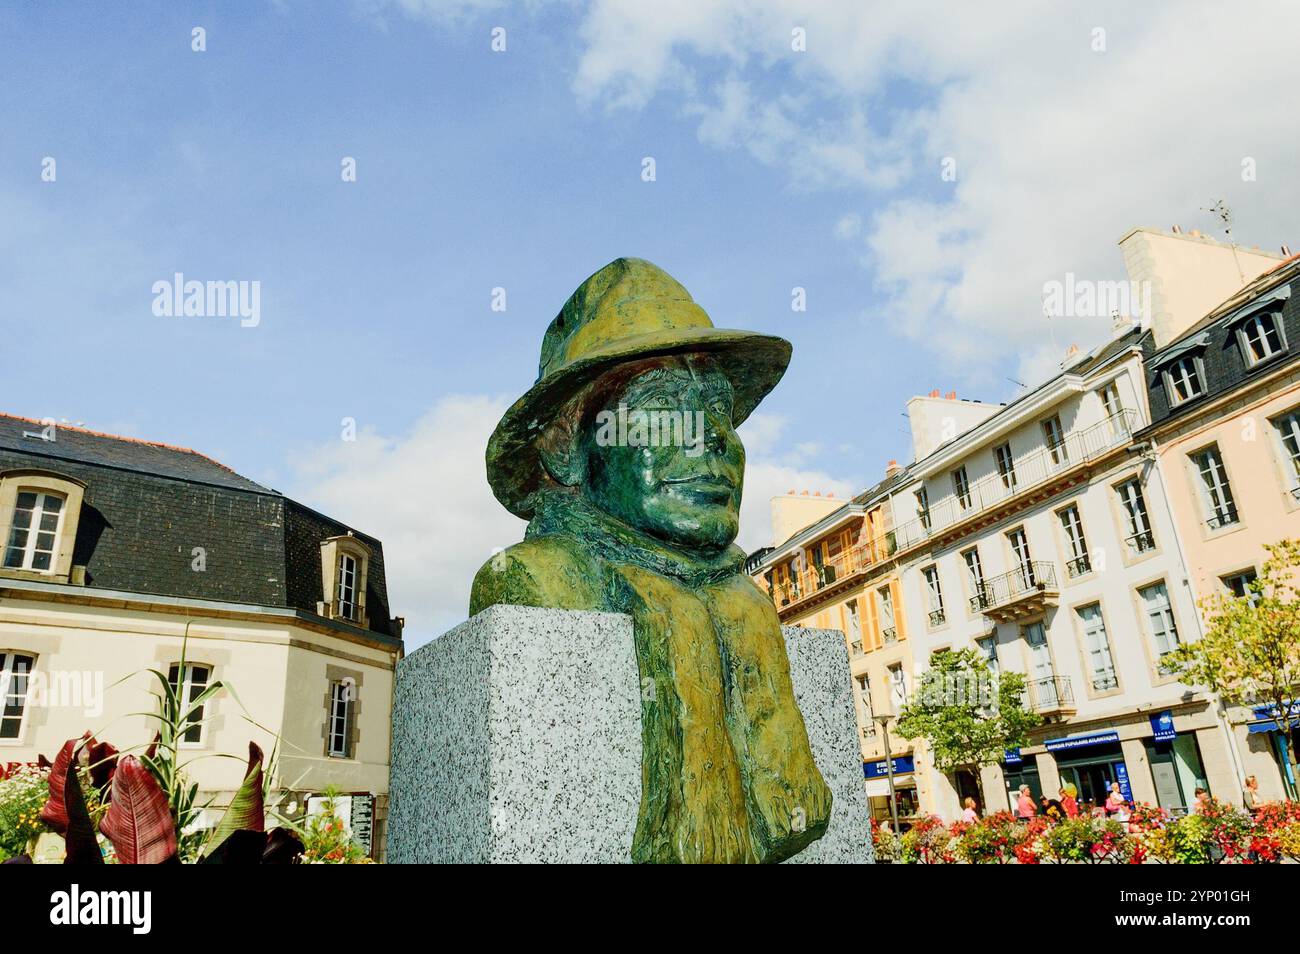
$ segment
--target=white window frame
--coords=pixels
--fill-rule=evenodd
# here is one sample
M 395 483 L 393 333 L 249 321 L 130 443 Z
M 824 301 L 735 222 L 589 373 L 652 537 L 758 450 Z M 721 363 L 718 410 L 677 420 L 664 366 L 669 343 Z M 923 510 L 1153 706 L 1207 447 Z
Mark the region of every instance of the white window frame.
M 1017 478 L 1015 470 L 1015 462 L 1010 443 L 1006 442 L 993 449 L 996 469 L 1000 477 L 1003 488 L 1009 493 L 1014 493 L 1017 486 Z
M 1064 533 L 1070 556 L 1066 566 L 1068 577 L 1083 576 L 1092 570 L 1084 529 L 1082 528 L 1081 516 L 1077 503 L 1072 503 L 1056 512 Z
M 933 564 L 924 568 L 922 572 L 928 593 L 929 605 L 929 620 L 931 626 L 937 626 L 942 624 L 946 618 L 941 585 L 937 564 Z
M 865 716 L 863 729 L 865 737 L 874 737 L 876 733 L 873 704 L 872 704 L 870 679 L 868 673 L 862 673 L 854 676 L 859 698 L 861 702 Z
M 1162 372 L 1168 403 L 1172 408 L 1205 394 L 1204 364 L 1202 357 L 1198 354 L 1187 354 L 1168 365 Z
M 1058 414 L 1041 421 L 1046 446 L 1053 465 L 1061 468 L 1069 463 L 1069 455 L 1067 446 L 1065 442 L 1065 433 Z
M 1164 581 L 1157 581 L 1138 589 L 1138 598 L 1142 602 L 1147 631 L 1158 659 L 1163 659 L 1165 655 L 1180 646 L 1180 638 L 1167 586 Z M 1161 646 L 1163 640 L 1165 648 Z
M 1288 490 L 1294 498 L 1300 499 L 1300 409 L 1295 409 L 1272 419 L 1272 424 L 1284 457 L 1290 465 L 1290 483 Z
M 919 522 L 922 528 L 928 532 L 931 528 L 931 517 L 928 498 L 928 493 L 926 488 L 923 484 L 914 491 L 914 495 L 916 499 Z
M 971 588 L 971 597 L 976 598 L 984 597 L 986 593 L 982 562 L 977 545 L 960 552 L 966 570 L 967 580 Z
M 330 703 L 327 727 L 327 756 L 331 758 L 349 759 L 353 758 L 352 745 L 352 733 L 355 716 L 355 682 L 345 679 L 338 679 L 330 682 Z
M 1019 572 L 1023 586 L 1027 588 L 1035 585 L 1036 581 L 1032 556 L 1025 527 L 1021 525 L 1007 532 L 1006 536 L 1016 563 L 1015 569 Z
M 901 662 L 887 667 L 890 686 L 890 701 L 892 709 L 892 715 L 897 716 L 907 704 L 907 684 L 906 673 Z M 887 757 L 891 754 L 886 752 Z
M 4 568 L 52 575 L 56 573 L 60 543 L 60 536 L 68 506 L 66 495 L 42 489 L 27 489 L 19 487 L 16 498 L 15 506 L 10 516 L 10 532 L 5 544 L 2 562 Z M 28 525 L 25 529 L 17 526 L 19 511 L 29 512 Z M 21 507 L 20 503 L 24 495 L 30 495 L 33 499 L 32 509 Z M 54 530 L 45 529 L 41 526 L 47 516 L 54 516 Z M 33 566 L 38 554 L 44 554 L 48 564 L 44 567 Z M 45 535 L 51 536 L 48 549 L 38 546 L 39 538 Z M 20 546 L 14 542 L 20 533 L 25 535 L 25 542 Z M 53 512 L 47 509 L 51 501 L 58 501 L 58 509 Z M 20 557 L 17 564 L 11 562 L 11 553 L 18 553 Z
M 36 653 L 16 650 L 0 650 L 0 732 L 5 724 L 17 721 L 16 733 L 11 736 L 0 735 L 0 745 L 21 745 L 24 738 L 30 709 L 29 696 L 31 685 L 31 674 L 36 670 Z M 19 671 L 18 664 L 19 659 L 27 661 L 27 667 Z M 11 701 L 18 711 L 15 715 L 9 712 Z
M 1246 366 L 1250 368 L 1263 364 L 1283 353 L 1288 349 L 1280 311 L 1262 310 L 1239 322 L 1236 329 L 1236 335 Z M 1257 335 L 1256 341 L 1265 352 L 1257 355 L 1251 336 L 1253 330 Z M 1270 330 L 1277 339 L 1277 348 L 1273 347 L 1268 340 Z
M 1097 391 L 1098 395 L 1101 401 L 1104 414 L 1109 423 L 1112 436 L 1120 436 L 1128 433 L 1127 423 L 1122 413 L 1124 409 L 1119 391 L 1117 380 L 1112 380 Z
M 354 623 L 357 619 L 358 608 L 357 589 L 360 564 L 356 557 L 349 553 L 340 550 L 338 557 L 337 580 L 337 591 L 336 595 L 339 617 Z
M 182 712 L 188 709 L 196 698 L 204 692 L 212 682 L 213 667 L 207 664 L 187 661 L 182 672 L 180 661 L 170 663 L 168 670 L 169 682 L 178 695 L 178 703 Z M 190 717 L 180 735 L 178 746 L 182 748 L 198 748 L 205 744 L 207 736 L 207 723 L 205 719 L 206 704 Z M 197 678 L 199 671 L 202 671 L 202 680 Z M 172 679 L 174 669 L 177 677 Z
M 1125 538 L 1125 543 L 1133 553 L 1138 554 L 1154 550 L 1156 546 L 1154 534 L 1140 479 L 1135 476 L 1116 485 L 1115 489 L 1125 516 L 1129 533 Z M 1145 545 L 1141 542 L 1144 538 L 1150 542 Z
M 1206 524 L 1212 531 L 1241 522 L 1237 509 L 1229 479 L 1218 444 L 1211 444 L 1188 455 L 1196 475 Z
M 882 644 L 891 644 L 897 641 L 897 624 L 892 597 L 892 589 L 888 584 L 876 589 L 877 608 L 879 615 Z M 894 631 L 892 637 L 887 635 L 888 630 Z
M 1248 599 L 1253 607 L 1259 604 L 1260 595 L 1250 591 L 1249 585 L 1259 579 L 1255 567 L 1249 567 L 1220 577 L 1220 581 L 1229 595 L 1234 598 L 1241 599 Z M 1239 594 L 1234 583 L 1240 582 L 1242 592 Z
M 1000 661 L 998 656 L 996 632 L 974 640 L 978 651 L 983 655 L 988 666 L 990 673 L 996 677 L 1000 672 Z
M 1084 647 L 1087 660 L 1089 684 L 1094 692 L 1108 692 L 1119 687 L 1118 676 L 1100 602 L 1095 602 L 1076 608 L 1075 613 L 1083 633 Z M 1095 611 L 1095 615 L 1088 615 L 1088 611 Z
M 955 496 L 960 510 L 965 511 L 971 509 L 972 503 L 969 480 L 966 468 L 963 464 L 951 472 Z

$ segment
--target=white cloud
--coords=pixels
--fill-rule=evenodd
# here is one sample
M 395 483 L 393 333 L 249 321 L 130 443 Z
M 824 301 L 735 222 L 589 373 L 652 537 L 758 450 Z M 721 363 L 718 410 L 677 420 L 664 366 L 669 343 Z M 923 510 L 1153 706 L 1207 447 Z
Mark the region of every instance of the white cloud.
M 438 400 L 405 435 L 387 435 L 363 426 L 354 442 L 337 441 L 311 448 L 296 457 L 292 496 L 382 541 L 392 612 L 406 617 L 409 650 L 466 619 L 472 577 L 495 549 L 508 547 L 523 538 L 525 523 L 509 514 L 494 498 L 486 480 L 484 454 L 488 439 L 509 401 L 477 395 L 451 395 Z M 846 498 L 854 491 L 854 483 L 803 465 L 797 456 L 785 459 L 774 455 L 786 422 L 778 417 L 755 415 L 743 427 L 748 452 L 740 543 L 748 552 L 771 542 L 770 498 L 791 488 L 831 491 Z
M 1291 41 L 1300 25 L 1300 6 L 1278 2 L 1212 5 L 1102 3 L 1050 10 L 1018 0 L 997 5 L 865 4 L 850 0 L 809 5 L 795 0 L 642 3 L 638 0 L 599 0 L 588 14 L 574 87 L 581 101 L 636 108 L 658 94 L 678 97 L 706 145 L 743 149 L 804 187 L 852 186 L 865 190 L 859 207 L 847 209 L 835 232 L 855 245 L 892 301 L 898 332 L 931 344 L 949 367 L 976 378 L 979 367 L 1008 352 L 1021 355 L 1020 377 L 1037 377 L 1072 341 L 1090 345 L 1109 333 L 1106 319 L 1061 321 L 1052 343 L 1041 312 L 1042 285 L 1068 271 L 1102 280 L 1124 277 L 1115 241 L 1133 225 L 1215 227 L 1201 208 L 1225 197 L 1236 213 L 1236 237 L 1272 249 L 1291 238 L 1300 207 L 1300 181 L 1289 173 L 1300 147 L 1300 125 L 1285 119 L 1285 93 L 1300 77 Z M 790 51 L 791 27 L 807 30 L 807 53 Z M 956 160 L 956 181 L 939 178 L 944 157 Z M 1254 158 L 1259 180 L 1242 181 L 1242 161 Z M 869 213 L 860 237 L 849 216 Z M 1097 28 L 1105 30 L 1105 50 L 1094 50 Z
M 356 442 L 337 442 L 317 447 L 299 456 L 296 497 L 382 541 L 392 612 L 407 619 L 408 650 L 466 619 L 472 578 L 496 548 L 504 548 L 523 538 L 524 523 L 497 503 L 487 483 L 484 458 L 487 440 L 509 401 L 471 394 L 442 397 L 405 435 L 384 435 L 367 426 L 358 432 Z

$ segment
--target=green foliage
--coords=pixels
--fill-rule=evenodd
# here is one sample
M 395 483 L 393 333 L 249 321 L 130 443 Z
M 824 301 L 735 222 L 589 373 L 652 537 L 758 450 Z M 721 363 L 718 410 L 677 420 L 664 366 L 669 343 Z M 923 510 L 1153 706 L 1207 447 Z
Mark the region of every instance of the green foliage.
M 906 739 L 925 737 L 939 771 L 948 772 L 961 768 L 998 764 L 1007 750 L 1027 744 L 1027 731 L 1041 723 L 1041 717 L 1024 707 L 1025 679 L 1019 673 L 990 674 L 985 658 L 974 650 L 964 649 L 937 654 L 923 677 L 921 690 L 903 709 L 899 716 L 897 732 Z
M 369 859 L 361 848 L 351 839 L 342 820 L 336 817 L 336 800 L 340 794 L 338 789 L 331 787 L 326 790 L 322 811 L 307 818 L 300 831 L 304 846 L 302 857 L 303 863 L 320 864 L 360 864 L 369 863 Z
M 47 828 L 40 818 L 40 811 L 48 797 L 48 769 L 23 765 L 16 768 L 6 776 L 0 777 L 0 861 L 30 852 L 30 846 Z
M 973 864 L 1007 864 L 1016 860 L 1016 849 L 1025 843 L 1029 833 L 1026 826 L 1018 822 L 1010 812 L 999 812 L 969 824 L 957 823 L 951 827 L 956 837 L 954 851 L 958 860 Z
M 1123 863 L 1132 849 L 1123 825 L 1113 820 L 1089 816 L 1083 816 L 1076 818 L 1066 818 L 1047 828 L 1043 836 L 1048 856 L 1058 862 L 1109 863 Z
M 1300 683 L 1300 589 L 1296 584 L 1300 563 L 1300 540 L 1285 540 L 1267 546 L 1270 555 L 1244 598 L 1220 593 L 1201 600 L 1209 624 L 1202 639 L 1186 643 L 1164 657 L 1161 664 L 1189 685 L 1204 685 L 1232 703 L 1251 704 L 1263 700 L 1274 704 L 1280 729 L 1286 727 L 1287 713 Z

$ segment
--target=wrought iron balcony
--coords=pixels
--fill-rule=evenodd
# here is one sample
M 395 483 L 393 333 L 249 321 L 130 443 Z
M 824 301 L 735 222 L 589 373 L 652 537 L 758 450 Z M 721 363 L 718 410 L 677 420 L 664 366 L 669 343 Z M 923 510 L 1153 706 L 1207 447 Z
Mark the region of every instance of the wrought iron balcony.
M 898 639 L 896 627 L 885 627 L 881 632 L 883 644 L 886 645 L 891 645 L 896 643 Z
M 968 519 L 997 509 L 1014 497 L 1057 480 L 1064 474 L 1130 442 L 1137 419 L 1137 411 L 1124 409 L 1094 425 L 1068 434 L 1063 440 L 1015 459 L 1006 479 L 996 471 L 965 485 L 961 495 L 950 494 L 932 503 L 922 516 L 897 526 L 894 531 L 898 548 L 909 548 Z
M 1011 571 L 985 580 L 976 595 L 970 599 L 971 613 L 981 613 L 997 622 L 1010 622 L 1038 613 L 1050 605 L 1055 605 L 1059 592 L 1054 564 L 1048 561 L 1032 561 Z
M 1066 676 L 1052 676 L 1027 681 L 1029 707 L 1035 712 L 1044 716 L 1067 716 L 1076 713 L 1076 708 L 1070 679 Z
M 929 611 L 929 621 L 931 626 L 938 626 L 944 623 L 946 618 L 945 610 L 940 609 Z
M 1068 574 L 1071 579 L 1089 573 L 1091 569 L 1090 557 L 1086 554 L 1067 561 L 1066 565 Z

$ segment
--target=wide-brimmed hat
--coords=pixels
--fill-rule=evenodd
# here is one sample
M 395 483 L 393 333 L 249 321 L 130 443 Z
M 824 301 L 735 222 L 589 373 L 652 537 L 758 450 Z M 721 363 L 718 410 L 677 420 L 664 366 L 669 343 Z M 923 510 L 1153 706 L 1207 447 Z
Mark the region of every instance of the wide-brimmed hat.
M 486 454 L 488 480 L 497 499 L 514 514 L 529 519 L 533 512 L 532 497 L 544 477 L 536 442 L 565 404 L 590 382 L 617 365 L 653 357 L 695 353 L 711 354 L 734 388 L 733 425 L 740 425 L 783 375 L 791 356 L 791 343 L 779 337 L 749 331 L 718 329 L 682 285 L 654 264 L 637 258 L 618 258 L 585 280 L 571 296 L 544 334 L 536 383 L 506 411 L 489 441 Z

